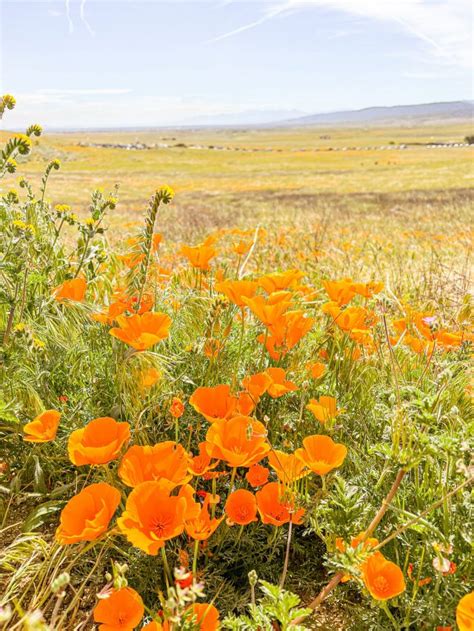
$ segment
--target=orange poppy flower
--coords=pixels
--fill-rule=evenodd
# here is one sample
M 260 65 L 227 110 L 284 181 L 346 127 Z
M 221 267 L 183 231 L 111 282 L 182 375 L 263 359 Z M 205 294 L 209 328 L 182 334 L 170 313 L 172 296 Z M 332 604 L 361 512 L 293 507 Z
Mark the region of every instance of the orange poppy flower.
M 263 296 L 256 296 L 252 298 L 248 298 L 242 297 L 242 301 L 247 305 L 254 314 L 265 326 L 269 326 L 277 322 L 293 303 L 289 300 L 292 296 L 291 292 L 280 291 L 270 294 L 267 299 Z
M 474 631 L 474 591 L 471 592 L 462 597 L 457 606 L 456 611 L 456 621 L 460 631 Z
M 409 312 L 409 319 L 411 323 L 418 332 L 429 341 L 433 341 L 436 337 L 437 333 L 436 329 L 437 327 L 437 317 L 429 312 L 417 312 L 410 309 Z
M 190 613 L 190 618 L 197 623 L 199 631 L 217 631 L 219 628 L 219 612 L 212 604 L 202 603 L 194 603 L 186 610 Z
M 62 545 L 72 544 L 83 541 L 93 541 L 107 531 L 110 522 L 120 502 L 120 492 L 106 483 L 96 483 L 86 487 L 79 493 L 71 498 L 61 512 L 60 524 L 56 531 L 56 540 Z
M 184 405 L 180 398 L 176 397 L 173 397 L 172 402 L 170 408 L 170 415 L 177 419 L 181 417 L 183 415 L 184 411 Z
M 326 367 L 323 363 L 319 362 L 313 362 L 315 363 L 308 364 L 306 367 L 308 371 L 309 371 L 312 378 L 317 379 L 321 378 L 325 373 L 326 371 Z
M 265 371 L 270 378 L 271 382 L 267 389 L 268 394 L 273 398 L 277 398 L 289 392 L 295 391 L 299 388 L 294 383 L 286 379 L 286 373 L 284 369 L 280 368 L 269 368 Z
M 378 538 L 371 537 L 365 538 L 365 532 L 361 532 L 351 539 L 351 546 L 354 550 L 357 547 L 362 544 L 362 550 L 369 550 L 376 547 L 379 543 Z
M 158 481 L 146 481 L 135 487 L 127 498 L 126 509 L 117 520 L 118 527 L 132 545 L 154 556 L 166 541 L 180 535 L 184 529 L 184 521 L 187 505 L 186 497 L 173 497 L 169 495 L 169 490 L 163 487 L 162 483 Z
M 136 303 L 137 297 L 133 298 L 134 302 L 132 305 L 132 300 L 125 291 L 117 290 L 113 295 L 112 300 L 106 310 L 101 312 L 92 314 L 91 318 L 104 324 L 111 324 L 115 321 L 116 317 L 128 311 L 135 313 L 134 303 Z M 146 312 L 152 307 L 154 299 L 150 294 L 144 294 L 142 298 L 139 314 Z
M 83 301 L 87 287 L 86 280 L 82 277 L 81 277 L 66 281 L 54 289 L 53 292 L 55 300 L 60 301 L 69 300 L 79 302 Z
M 55 410 L 46 410 L 24 426 L 23 430 L 25 434 L 23 438 L 24 441 L 32 442 L 43 443 L 53 440 L 56 436 L 59 424 L 61 413 Z
M 370 353 L 374 352 L 375 348 L 374 341 L 372 335 L 370 331 L 365 329 L 361 330 L 357 329 L 353 329 L 349 334 L 350 338 L 359 344 L 363 347 Z M 345 349 L 346 353 L 347 353 L 349 349 Z M 358 348 L 354 350 L 359 350 Z
M 245 476 L 249 484 L 254 488 L 262 486 L 266 484 L 268 480 L 269 474 L 269 469 L 259 464 L 253 464 L 249 469 Z
M 292 520 L 294 524 L 300 524 L 305 513 L 304 509 L 300 509 L 296 510 L 291 495 L 286 487 L 276 482 L 272 482 L 267 484 L 260 490 L 256 494 L 257 506 L 261 519 L 264 524 L 271 524 L 276 526 L 280 526 Z
M 132 269 L 141 263 L 145 259 L 145 254 L 137 252 L 130 252 L 132 253 L 118 255 L 117 258 L 124 263 L 124 265 L 130 269 Z
M 218 518 L 211 518 L 209 511 L 209 505 L 211 502 L 212 496 L 208 493 L 197 516 L 191 519 L 187 518 L 185 521 L 185 530 L 188 535 L 195 540 L 200 541 L 207 540 L 215 531 L 223 520 L 224 517 Z
M 68 452 L 71 462 L 77 466 L 86 465 L 96 465 L 105 464 L 117 458 L 123 446 L 130 439 L 130 425 L 126 422 L 118 422 L 109 417 L 101 417 L 95 419 L 90 422 L 83 428 L 73 431 L 69 437 L 68 444 Z
M 252 244 L 243 240 L 238 241 L 240 242 L 235 243 L 232 247 L 232 251 L 240 256 L 242 256 L 248 252 Z
M 403 343 L 408 346 L 416 353 L 422 355 L 422 354 L 429 355 L 433 352 L 434 347 L 434 343 L 422 338 L 418 338 L 408 333 L 403 336 Z
M 110 329 L 109 334 L 140 351 L 147 349 L 154 345 L 168 336 L 171 323 L 171 319 L 167 314 L 156 312 L 148 312 L 141 315 L 136 314 L 131 316 L 118 316 L 116 319 L 119 326 Z
M 186 245 L 182 246 L 180 253 L 187 258 L 191 265 L 195 268 L 204 271 L 208 271 L 210 268 L 210 260 L 216 256 L 217 252 L 211 245 L 203 245 L 191 247 Z
M 366 330 L 370 323 L 371 314 L 363 307 L 348 307 L 342 311 L 337 304 L 332 302 L 323 305 L 322 310 L 333 318 L 334 323 L 342 330 L 346 332 L 351 331 L 354 329 Z
M 402 571 L 396 564 L 388 560 L 379 552 L 375 552 L 361 565 L 363 582 L 374 599 L 383 601 L 394 597 L 405 591 L 406 586 Z
M 445 349 L 449 349 L 454 348 L 461 346 L 462 342 L 464 341 L 464 337 L 462 333 L 455 333 L 441 330 L 437 332 L 436 337 L 436 343 L 440 346 Z
M 321 435 L 314 435 L 306 437 L 303 441 L 303 448 L 296 449 L 295 455 L 315 473 L 319 475 L 324 475 L 337 467 L 341 466 L 347 454 L 347 448 L 342 444 L 334 442 L 329 436 Z
M 319 422 L 324 423 L 335 418 L 345 410 L 339 409 L 338 411 L 336 404 L 336 398 L 329 396 L 322 396 L 318 399 L 310 399 L 309 403 L 306 407 L 314 416 Z
M 304 477 L 310 473 L 310 471 L 302 461 L 297 458 L 295 454 L 288 454 L 278 450 L 272 450 L 267 457 L 270 465 L 275 471 L 280 481 L 286 484 L 290 484 Z
M 165 441 L 154 445 L 134 446 L 130 447 L 124 455 L 118 469 L 118 474 L 123 483 L 130 487 L 135 487 L 143 482 L 153 480 L 162 482 L 162 487 L 170 490 L 189 481 L 192 476 L 187 472 L 191 461 L 189 455 L 183 447 L 173 441 Z
M 322 284 L 326 291 L 331 301 L 336 302 L 339 306 L 343 306 L 352 300 L 356 293 L 352 279 L 345 279 L 338 281 L 323 281 Z
M 184 522 L 195 519 L 199 516 L 202 507 L 200 503 L 195 500 L 195 489 L 189 484 L 185 484 L 180 487 L 177 497 L 180 498 L 184 498 L 186 503 L 186 507 L 184 517 Z
M 362 544 L 362 550 L 366 551 L 376 547 L 379 543 L 378 539 L 370 537 L 364 540 L 365 533 L 361 532 L 355 537 L 351 539 L 351 548 L 355 549 Z M 345 552 L 346 548 L 346 543 L 341 537 L 337 537 L 335 542 L 336 548 L 339 552 Z M 340 582 L 345 582 L 349 581 L 352 577 L 346 573 Z
M 206 442 L 201 442 L 199 445 L 199 454 L 191 458 L 190 463 L 188 466 L 188 470 L 192 475 L 196 476 L 200 476 L 215 468 L 218 465 L 219 461 L 217 460 L 213 462 L 211 458 L 208 454 L 206 450 L 207 446 Z
M 249 416 L 255 408 L 257 402 L 255 398 L 245 391 L 242 391 L 237 394 L 238 401 L 237 405 L 236 414 L 240 414 L 245 416 Z
M 232 303 L 241 308 L 246 306 L 241 297 L 252 298 L 256 293 L 258 286 L 256 282 L 248 280 L 226 280 L 220 283 L 216 283 L 215 288 L 218 292 L 223 293 L 228 299 Z
M 286 312 L 273 324 L 269 328 L 270 335 L 266 337 L 262 335 L 258 337 L 258 341 L 266 343 L 266 347 L 270 355 L 274 360 L 278 360 L 290 350 L 299 342 L 301 338 L 307 334 L 314 324 L 315 320 L 305 316 L 305 312 L 301 310 Z
M 270 448 L 266 438 L 267 432 L 263 424 L 248 417 L 239 415 L 227 420 L 217 421 L 211 425 L 206 436 L 207 452 L 210 456 L 225 461 L 230 467 L 248 467 L 258 462 L 269 452 Z
M 356 293 L 366 298 L 370 298 L 379 293 L 383 290 L 384 286 L 384 282 L 378 282 L 372 281 L 365 283 L 353 283 L 352 287 Z
M 142 619 L 145 611 L 143 602 L 140 596 L 136 591 L 129 587 L 125 587 L 118 590 L 114 590 L 107 598 L 100 599 L 93 612 L 94 621 L 99 624 L 99 631 L 132 631 L 138 626 Z
M 153 307 L 154 301 L 154 296 L 149 293 L 144 293 L 141 298 L 140 307 L 137 312 L 136 307 L 138 299 L 137 295 L 130 297 L 126 291 L 118 291 L 114 293 L 112 302 L 108 306 L 107 310 L 99 313 L 92 314 L 92 318 L 95 320 L 105 324 L 112 324 L 118 316 L 128 311 L 133 314 L 138 312 L 139 316 L 148 311 Z
M 213 360 L 217 358 L 223 346 L 221 342 L 217 339 L 213 338 L 207 338 L 204 344 L 203 350 L 204 354 L 208 359 Z
M 261 396 L 265 393 L 272 382 L 271 378 L 267 371 L 254 374 L 246 377 L 242 380 L 242 384 L 243 388 L 247 391 L 254 400 L 254 401 L 258 401 Z
M 139 377 L 139 381 L 141 389 L 145 390 L 150 388 L 154 385 L 161 379 L 162 373 L 157 369 L 153 367 L 149 367 L 142 372 Z
M 288 270 L 284 272 L 277 272 L 268 274 L 261 277 L 258 281 L 258 285 L 264 289 L 269 294 L 283 290 L 295 288 L 299 281 L 304 275 L 304 273 L 295 269 L 293 270 Z
M 229 418 L 235 414 L 238 403 L 238 398 L 230 393 L 230 385 L 219 385 L 212 387 L 198 387 L 189 399 L 189 403 L 194 407 L 194 409 L 211 423 L 217 420 Z
M 257 503 L 254 494 L 247 490 L 243 489 L 239 489 L 229 494 L 225 506 L 225 510 L 228 517 L 228 523 L 242 525 L 247 525 L 252 522 L 257 521 Z
M 154 233 L 152 239 L 153 251 L 157 251 L 162 241 L 163 237 L 163 235 L 159 233 Z

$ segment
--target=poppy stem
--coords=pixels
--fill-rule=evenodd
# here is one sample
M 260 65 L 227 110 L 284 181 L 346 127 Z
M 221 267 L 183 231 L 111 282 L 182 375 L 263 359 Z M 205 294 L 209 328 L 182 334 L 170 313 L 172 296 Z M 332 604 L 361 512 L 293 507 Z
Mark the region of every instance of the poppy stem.
M 283 569 L 279 584 L 280 589 L 283 589 L 287 573 L 289 561 L 289 557 L 291 544 L 292 530 L 293 523 L 292 519 L 292 515 L 290 513 L 290 518 L 288 531 L 287 542 L 285 557 Z
M 168 591 L 170 587 L 171 575 L 170 570 L 167 558 L 165 547 L 165 544 L 161 549 L 161 553 L 164 571 L 164 572 L 165 581 L 166 585 Z
M 231 492 L 232 492 L 234 485 L 237 469 L 237 467 L 233 467 L 230 481 L 229 490 Z
M 262 343 L 262 351 L 259 364 L 259 370 L 261 370 L 263 366 L 265 357 L 266 344 L 268 337 L 268 329 L 266 326 L 265 329 L 264 339 Z
M 216 479 L 214 476 L 212 479 L 212 493 L 213 499 L 214 500 L 216 495 L 217 489 L 217 484 Z M 214 519 L 215 515 L 215 507 L 216 505 L 214 501 L 213 501 L 211 507 L 211 518 Z
M 386 601 L 382 601 L 381 604 L 381 608 L 386 614 L 392 623 L 394 629 L 399 630 L 399 625 L 393 615 L 390 611 L 388 605 Z
M 322 486 L 322 496 L 325 496 L 327 491 L 326 478 L 326 476 L 324 475 L 321 476 Z
M 243 344 L 245 328 L 245 310 L 243 306 L 241 309 L 241 323 L 239 343 L 237 360 L 235 372 L 235 379 L 237 382 L 239 368 L 240 364 Z
M 239 530 L 238 534 L 236 538 L 236 542 L 237 544 L 240 540 L 244 529 L 244 525 L 241 525 L 239 529 Z
M 194 542 L 194 548 L 193 563 L 192 568 L 193 576 L 194 580 L 196 578 L 197 570 L 197 563 L 199 551 L 199 540 L 196 539 Z

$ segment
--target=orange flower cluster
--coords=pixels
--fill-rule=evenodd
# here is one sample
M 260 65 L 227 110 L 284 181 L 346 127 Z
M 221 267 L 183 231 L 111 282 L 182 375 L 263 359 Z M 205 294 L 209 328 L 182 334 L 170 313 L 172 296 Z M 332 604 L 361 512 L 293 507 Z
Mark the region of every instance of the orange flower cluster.
M 302 524 L 312 475 L 322 476 L 321 487 L 326 492 L 326 476 L 343 465 L 349 450 L 327 434 L 339 429 L 334 421 L 346 410 L 339 408 L 335 397 L 326 394 L 326 376 L 335 361 L 381 350 L 375 297 L 385 288 L 382 282 L 356 282 L 350 278 L 322 281 L 322 289 L 303 285 L 303 272 L 295 269 L 270 273 L 257 277 L 241 278 L 252 246 L 248 233 L 228 250 L 239 257 L 236 279 L 226 278 L 227 266 L 211 272 L 211 263 L 218 253 L 215 244 L 220 231 L 198 246 L 183 245 L 179 253 L 199 273 L 193 274 L 181 266 L 180 277 L 188 288 L 194 280 L 218 306 L 216 321 L 206 320 L 204 340 L 189 340 L 186 352 L 204 348 L 204 360 L 214 385 L 219 375 L 221 355 L 237 319 L 241 333 L 236 370 L 229 384 L 196 387 L 185 407 L 183 380 L 177 397 L 161 386 L 167 380 L 155 366 L 140 364 L 137 370 L 140 395 L 163 378 L 147 398 L 159 411 L 163 400 L 167 427 L 172 416 L 177 439 L 145 445 L 129 423 L 106 417 L 97 418 L 68 435 L 68 455 L 75 466 L 116 464 L 99 469 L 101 476 L 118 476 L 118 488 L 125 489 L 121 511 L 112 530 L 110 525 L 122 500 L 121 492 L 106 482 L 87 485 L 64 506 L 55 538 L 62 545 L 95 540 L 109 533 L 122 535 L 134 547 L 153 557 L 171 540 L 194 541 L 196 558 L 219 528 L 251 526 L 256 522 L 277 527 Z M 165 312 L 151 311 L 159 295 L 143 291 L 131 297 L 125 288 L 114 291 L 106 308 L 93 315 L 94 320 L 111 326 L 109 334 L 139 352 L 149 349 L 169 337 L 172 320 Z M 374 600 L 385 601 L 405 591 L 403 571 L 377 550 L 378 541 L 361 533 L 349 544 L 362 558 L 354 574 Z M 390 323 L 397 334 L 389 340 L 393 346 L 403 344 L 417 353 L 432 354 L 437 347 L 447 350 L 459 347 L 470 335 L 440 327 L 434 315 L 406 308 L 405 316 Z M 125 587 L 100 600 L 93 613 L 100 630 L 132 629 L 140 624 L 145 613 L 142 599 L 133 589 Z M 283 449 L 275 448 L 269 441 L 282 436 L 272 425 L 276 399 L 285 396 L 292 402 L 297 398 L 298 422 L 308 424 L 302 413 L 306 408 L 326 433 L 306 435 L 298 448 L 288 448 L 292 438 L 282 439 Z M 24 426 L 24 441 L 42 443 L 55 439 L 62 413 L 49 409 Z M 203 631 L 219 629 L 219 614 L 213 605 L 193 603 L 185 612 Z M 56 301 L 83 301 L 88 286 L 85 278 L 78 278 L 66 281 L 53 291 Z M 249 322 L 255 331 L 254 338 L 262 345 L 261 359 L 252 360 L 250 373 L 243 371 L 240 353 Z M 297 380 L 300 353 L 290 353 L 313 328 L 319 316 L 325 339 L 308 342 L 309 351 L 303 361 L 303 379 Z M 468 594 L 458 603 L 457 618 L 459 629 L 473 629 L 473 594 Z M 133 240 L 121 261 L 131 270 L 145 259 Z M 142 627 L 150 631 L 171 629 L 170 622 L 158 618 Z M 164 304 L 179 316 L 181 298 L 167 297 L 165 292 Z M 184 414 L 190 430 L 188 441 L 178 444 Z M 155 266 L 150 272 L 167 280 L 171 273 Z M 152 354 L 137 355 L 131 351 L 126 359 L 148 361 Z M 335 548 L 344 554 L 346 543 L 338 537 Z M 153 252 L 160 246 L 161 235 L 153 235 Z M 286 430 L 297 426 L 296 417 L 282 427 Z M 319 305 L 323 289 L 329 301 Z M 174 257 L 165 260 L 173 270 Z M 254 243 L 265 237 L 256 233 Z
M 168 336 L 171 323 L 171 319 L 167 314 L 151 312 L 147 312 L 142 315 L 137 314 L 129 316 L 120 315 L 115 318 L 119 326 L 110 329 L 110 335 L 118 339 L 131 346 L 138 351 L 142 351 L 151 347 Z
M 113 324 L 117 317 L 126 313 L 142 315 L 152 309 L 154 302 L 154 298 L 152 294 L 148 293 L 144 293 L 141 298 L 139 307 L 137 311 L 139 297 L 137 295 L 130 297 L 127 292 L 123 291 L 116 291 L 112 297 L 112 300 L 106 310 L 91 315 L 93 319 L 104 324 Z
M 392 345 L 402 343 L 411 348 L 415 353 L 420 354 L 431 355 L 436 347 L 448 351 L 454 348 L 460 347 L 463 342 L 473 338 L 467 332 L 451 332 L 440 326 L 437 317 L 428 312 L 419 312 L 407 307 L 405 317 L 393 321 L 393 326 L 398 334 L 391 338 Z

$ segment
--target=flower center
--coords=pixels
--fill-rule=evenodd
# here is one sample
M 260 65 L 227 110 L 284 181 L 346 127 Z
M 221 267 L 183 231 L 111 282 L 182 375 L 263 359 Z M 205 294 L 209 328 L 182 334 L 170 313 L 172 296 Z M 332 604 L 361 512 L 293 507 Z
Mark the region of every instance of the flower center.
M 387 580 L 384 576 L 379 576 L 375 578 L 374 582 L 374 586 L 379 593 L 384 593 L 388 591 L 389 585 L 389 584 Z
M 152 531 L 160 538 L 167 533 L 170 525 L 170 521 L 169 517 L 163 516 L 157 516 L 152 519 L 150 526 L 150 530 Z

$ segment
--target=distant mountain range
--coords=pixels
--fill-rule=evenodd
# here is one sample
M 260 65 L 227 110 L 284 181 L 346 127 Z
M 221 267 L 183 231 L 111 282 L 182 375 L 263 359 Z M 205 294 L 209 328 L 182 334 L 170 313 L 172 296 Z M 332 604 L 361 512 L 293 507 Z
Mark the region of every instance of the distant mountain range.
M 296 110 L 286 111 L 275 110 L 271 111 L 265 110 L 245 111 L 238 113 L 234 113 L 199 116 L 182 122 L 181 127 L 210 127 L 227 128 L 264 127 L 339 126 L 416 125 L 440 122 L 472 121 L 474 117 L 474 101 L 459 101 L 406 105 L 369 107 L 362 109 L 313 114 L 302 113 Z
M 71 128 L 49 127 L 49 130 L 62 132 L 75 131 L 143 131 L 204 128 L 227 129 L 239 129 L 280 128 L 312 126 L 323 128 L 333 126 L 410 126 L 428 124 L 461 122 L 468 125 L 474 121 L 474 101 L 467 100 L 406 105 L 368 107 L 363 109 L 310 114 L 297 110 L 247 110 L 239 112 L 208 115 L 199 115 L 179 122 L 162 125 L 130 125 L 103 127 Z
M 341 111 L 317 114 L 305 116 L 280 122 L 284 126 L 327 126 L 395 124 L 411 124 L 430 123 L 438 121 L 472 121 L 474 117 L 474 101 L 459 101 L 380 107 L 371 107 L 358 110 Z
M 187 127 L 192 126 L 216 126 L 229 127 L 236 126 L 240 127 L 245 126 L 256 126 L 277 123 L 284 121 L 290 122 L 293 120 L 308 116 L 308 113 L 300 110 L 246 110 L 239 112 L 196 116 L 182 121 L 182 125 Z

